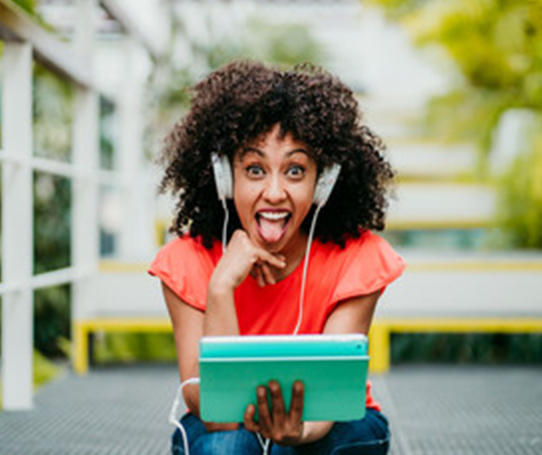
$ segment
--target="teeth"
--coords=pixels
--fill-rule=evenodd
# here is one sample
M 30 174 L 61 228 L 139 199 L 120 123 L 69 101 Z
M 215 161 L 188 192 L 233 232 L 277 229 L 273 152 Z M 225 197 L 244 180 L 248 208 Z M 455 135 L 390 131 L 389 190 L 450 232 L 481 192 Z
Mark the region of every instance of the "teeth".
M 285 218 L 288 216 L 288 212 L 259 212 L 259 215 L 264 218 L 270 220 L 280 220 Z

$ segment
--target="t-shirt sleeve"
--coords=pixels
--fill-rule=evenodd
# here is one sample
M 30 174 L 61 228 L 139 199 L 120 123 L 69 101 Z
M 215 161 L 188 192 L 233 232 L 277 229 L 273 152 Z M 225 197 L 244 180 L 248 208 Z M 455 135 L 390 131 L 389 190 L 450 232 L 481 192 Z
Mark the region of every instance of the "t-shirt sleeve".
M 392 248 L 387 241 L 377 235 L 367 231 L 360 239 L 354 240 L 348 248 L 347 255 L 331 303 L 335 304 L 346 299 L 369 294 L 382 290 L 401 275 L 405 267 L 404 260 Z
M 173 240 L 164 246 L 158 253 L 148 269 L 149 274 L 157 277 L 183 301 L 189 305 L 200 310 L 205 310 L 208 284 L 214 265 L 208 252 L 196 241 L 188 237 L 181 237 Z

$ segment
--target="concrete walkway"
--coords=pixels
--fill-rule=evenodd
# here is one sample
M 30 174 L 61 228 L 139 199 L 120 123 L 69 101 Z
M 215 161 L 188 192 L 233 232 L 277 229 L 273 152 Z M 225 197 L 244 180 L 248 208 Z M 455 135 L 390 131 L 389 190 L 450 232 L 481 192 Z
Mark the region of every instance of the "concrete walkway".
M 405 366 L 392 368 L 390 374 L 372 377 L 375 395 L 381 402 L 391 422 L 393 434 L 392 455 L 542 455 L 542 368 L 500 367 Z M 140 365 L 95 369 L 85 378 L 69 374 L 37 392 L 34 411 L 0 413 L 0 455 L 164 455 L 168 454 L 170 427 L 167 421 L 170 403 L 176 391 L 177 375 L 174 366 Z

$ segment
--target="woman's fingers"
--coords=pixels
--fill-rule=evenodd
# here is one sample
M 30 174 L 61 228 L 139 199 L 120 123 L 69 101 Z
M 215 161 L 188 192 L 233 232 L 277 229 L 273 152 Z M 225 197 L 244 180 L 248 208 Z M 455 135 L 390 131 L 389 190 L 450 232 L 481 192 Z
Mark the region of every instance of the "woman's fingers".
M 260 433 L 263 437 L 271 439 L 280 444 L 287 445 L 293 445 L 298 444 L 303 434 L 303 423 L 302 419 L 304 399 L 304 384 L 300 381 L 296 381 L 292 387 L 292 398 L 289 411 L 287 413 L 280 384 L 276 381 L 270 381 L 267 388 L 263 386 L 258 387 L 256 391 L 259 417 L 259 421 L 255 422 L 256 407 L 252 404 L 247 407 L 244 416 L 244 425 L 247 430 Z M 268 400 L 268 389 L 271 400 L 271 409 Z
M 244 423 L 245 429 L 252 432 L 260 432 L 260 425 L 255 422 L 254 419 L 256 412 L 256 408 L 253 404 L 249 404 L 246 409 L 245 411 L 243 423 Z
M 271 253 L 263 249 L 259 249 L 260 255 L 260 262 L 264 262 L 274 267 L 280 269 L 282 269 L 287 266 L 283 256 L 278 256 Z
M 285 418 L 286 414 L 284 402 L 282 392 L 279 383 L 275 381 L 269 381 L 269 388 L 271 396 L 272 403 L 272 407 L 273 421 L 281 421 Z
M 265 280 L 266 284 L 276 284 L 276 281 L 274 276 L 268 265 L 264 263 L 265 264 L 261 264 L 259 268 L 263 278 Z
M 255 278 L 257 282 L 260 287 L 264 287 L 266 284 L 266 283 L 260 264 L 256 264 L 253 266 L 253 270 L 255 270 Z
M 295 381 L 292 387 L 292 398 L 290 406 L 289 415 L 290 419 L 295 422 L 297 421 L 301 421 L 303 413 L 304 403 L 304 384 L 300 381 Z
M 257 389 L 257 399 L 259 418 L 260 433 L 267 438 L 271 438 L 273 424 L 269 408 L 267 397 L 267 389 L 263 386 L 259 386 Z

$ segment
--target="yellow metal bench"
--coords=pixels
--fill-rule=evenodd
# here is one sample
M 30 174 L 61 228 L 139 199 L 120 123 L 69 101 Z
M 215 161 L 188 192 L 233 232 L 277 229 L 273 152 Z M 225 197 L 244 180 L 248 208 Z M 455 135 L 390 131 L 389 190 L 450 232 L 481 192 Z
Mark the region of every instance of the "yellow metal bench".
M 542 333 L 542 318 L 515 318 L 509 319 L 499 318 L 380 318 L 373 322 L 369 336 L 370 368 L 372 373 L 384 373 L 389 370 L 391 358 L 391 333 L 500 333 L 511 334 Z

